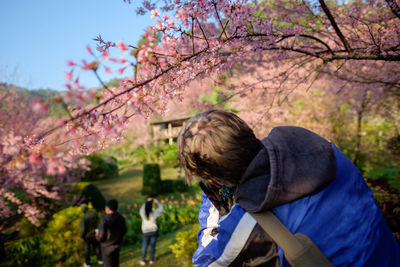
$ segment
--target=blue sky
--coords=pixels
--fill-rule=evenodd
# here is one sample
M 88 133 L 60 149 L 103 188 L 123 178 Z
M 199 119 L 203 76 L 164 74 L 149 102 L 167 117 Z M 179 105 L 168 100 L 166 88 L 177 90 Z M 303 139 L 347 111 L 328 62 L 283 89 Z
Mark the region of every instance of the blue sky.
M 125 3 L 121 0 L 0 0 L 0 81 L 11 83 L 31 89 L 44 88 L 49 88 L 57 90 L 64 90 L 65 73 L 68 68 L 66 64 L 68 60 L 80 61 L 85 58 L 90 59 L 85 46 L 90 45 L 94 50 L 96 42 L 91 40 L 100 33 L 105 40 L 114 41 L 123 41 L 130 44 L 136 44 L 145 28 L 153 23 L 149 14 L 142 16 L 136 15 L 136 4 L 142 1 L 135 0 L 131 5 Z M 80 82 L 89 87 L 100 85 L 93 74 L 81 76 Z M 112 77 L 105 77 L 106 81 Z

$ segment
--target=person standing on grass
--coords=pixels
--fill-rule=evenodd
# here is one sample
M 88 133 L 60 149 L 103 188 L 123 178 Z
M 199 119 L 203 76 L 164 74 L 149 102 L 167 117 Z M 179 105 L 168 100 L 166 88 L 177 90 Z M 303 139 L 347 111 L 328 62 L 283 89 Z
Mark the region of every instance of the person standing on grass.
M 149 263 L 152 264 L 155 262 L 155 250 L 157 238 L 157 232 L 158 228 L 156 222 L 157 217 L 161 215 L 163 211 L 163 207 L 161 203 L 157 199 L 153 198 L 148 198 L 146 202 L 142 206 L 140 210 L 140 215 L 142 219 L 142 230 L 143 234 L 142 251 L 141 255 L 142 257 L 140 264 L 142 266 L 146 264 L 146 258 L 147 248 L 150 243 L 150 259 Z M 152 210 L 153 202 L 157 203 L 157 210 Z
M 97 213 L 93 210 L 89 210 L 88 204 L 81 204 L 81 210 L 85 213 L 81 220 L 80 225 L 80 235 L 82 239 L 83 237 L 84 243 L 84 248 L 85 260 L 84 267 L 90 267 L 90 256 L 91 248 L 94 248 L 99 264 L 103 264 L 101 255 L 100 246 L 96 239 L 95 232 L 96 227 L 97 229 L 99 219 Z
M 125 220 L 123 216 L 117 212 L 118 206 L 118 201 L 115 199 L 111 199 L 106 202 L 105 210 L 106 214 L 101 220 L 100 229 L 96 231 L 96 239 L 100 242 L 101 246 L 101 250 L 104 264 L 104 267 L 119 267 L 119 258 L 120 248 L 122 241 L 123 237 L 127 231 L 126 226 Z

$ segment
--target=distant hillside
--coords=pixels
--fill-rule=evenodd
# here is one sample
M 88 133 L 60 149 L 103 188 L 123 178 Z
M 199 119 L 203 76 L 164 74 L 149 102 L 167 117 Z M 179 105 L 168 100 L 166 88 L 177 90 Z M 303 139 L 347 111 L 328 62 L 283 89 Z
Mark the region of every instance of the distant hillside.
M 66 115 L 66 113 L 64 109 L 61 104 L 56 103 L 55 104 L 53 100 L 55 96 L 56 97 L 60 96 L 60 92 L 52 89 L 32 89 L 32 90 L 25 88 L 13 85 L 14 84 L 2 83 L 0 81 L 0 90 L 5 90 L 7 91 L 14 90 L 16 93 L 26 97 L 29 99 L 42 99 L 46 102 L 45 103 L 49 105 L 50 109 L 49 110 L 49 116 L 61 117 Z
M 18 93 L 20 93 L 28 96 L 34 98 L 38 98 L 42 99 L 55 96 L 59 96 L 61 92 L 51 89 L 34 89 L 30 90 L 26 88 L 21 87 L 11 84 L 5 83 L 1 83 L 0 81 L 0 90 L 14 90 Z
M 60 96 L 60 92 L 52 89 L 36 89 L 30 90 L 23 88 L 18 88 L 18 90 L 22 93 L 26 94 L 33 98 L 37 98 L 44 99 L 51 97 L 58 96 Z

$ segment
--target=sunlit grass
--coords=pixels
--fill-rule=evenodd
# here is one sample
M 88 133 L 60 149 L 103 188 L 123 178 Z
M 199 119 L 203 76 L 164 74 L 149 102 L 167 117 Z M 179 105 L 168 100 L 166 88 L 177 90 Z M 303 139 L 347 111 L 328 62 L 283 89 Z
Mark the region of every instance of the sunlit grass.
M 145 197 L 141 195 L 142 183 L 142 166 L 124 166 L 120 172 L 119 176 L 114 178 L 105 179 L 98 181 L 94 182 L 106 199 L 114 198 L 119 201 L 119 212 L 124 213 L 128 212 L 127 206 L 133 203 L 141 202 L 145 202 Z M 177 169 L 173 168 L 161 168 L 161 180 L 170 179 L 178 179 L 178 174 Z

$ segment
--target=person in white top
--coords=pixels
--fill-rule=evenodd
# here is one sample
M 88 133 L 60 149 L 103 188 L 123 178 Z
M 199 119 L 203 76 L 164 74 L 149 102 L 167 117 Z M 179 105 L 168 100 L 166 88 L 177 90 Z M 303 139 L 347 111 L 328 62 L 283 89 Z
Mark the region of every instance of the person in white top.
M 163 211 L 163 207 L 161 203 L 157 199 L 153 198 L 148 198 L 145 204 L 143 204 L 140 210 L 140 215 L 142 219 L 142 231 L 143 235 L 142 250 L 142 258 L 139 265 L 146 265 L 146 258 L 147 248 L 150 243 L 150 259 L 149 263 L 152 264 L 155 262 L 155 249 L 157 237 L 157 233 L 158 227 L 156 223 L 156 219 L 161 215 Z M 157 209 L 153 211 L 153 202 L 157 204 Z

